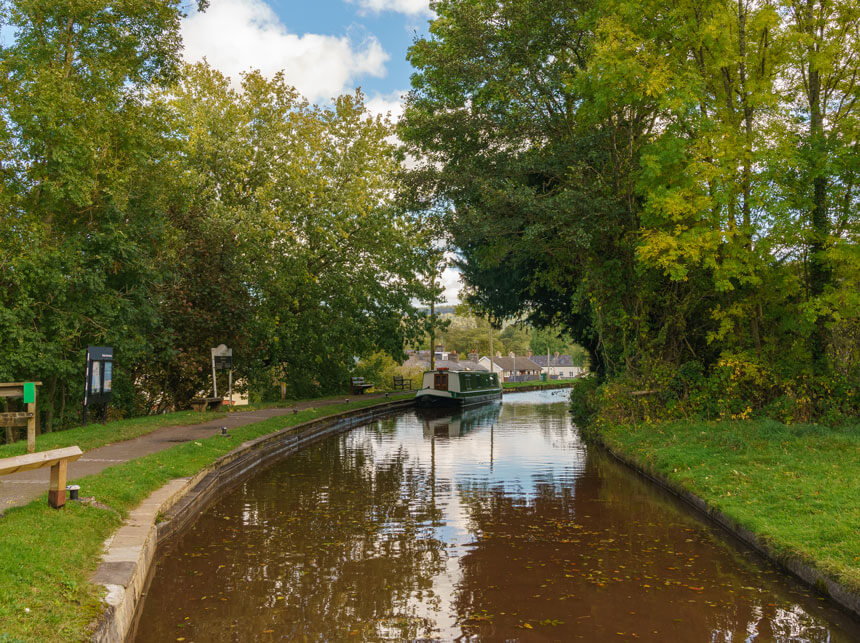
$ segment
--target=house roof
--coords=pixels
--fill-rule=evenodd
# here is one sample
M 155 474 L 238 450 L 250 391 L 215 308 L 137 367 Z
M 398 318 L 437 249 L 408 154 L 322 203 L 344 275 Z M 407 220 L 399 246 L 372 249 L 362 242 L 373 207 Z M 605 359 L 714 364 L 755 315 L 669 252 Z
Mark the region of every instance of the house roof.
M 464 370 L 488 372 L 489 369 L 476 362 L 468 360 L 447 360 L 437 359 L 435 362 L 436 368 L 447 368 L 450 370 Z M 430 366 L 429 355 L 427 359 L 414 359 L 411 357 L 402 365 L 408 367 L 417 366 L 429 371 Z
M 514 366 L 516 366 L 516 371 L 539 371 L 541 367 L 531 359 L 525 356 L 517 356 L 516 358 L 506 357 L 497 357 L 499 356 L 493 358 L 494 363 L 504 371 L 514 372 Z
M 479 363 L 468 360 L 436 360 L 436 368 L 447 368 L 450 370 L 462 370 L 481 371 L 488 372 L 489 369 L 479 364 Z
M 571 355 L 550 355 L 550 366 L 555 367 L 572 367 L 574 366 Z M 542 367 L 546 367 L 547 363 L 547 355 L 534 355 L 531 359 Z

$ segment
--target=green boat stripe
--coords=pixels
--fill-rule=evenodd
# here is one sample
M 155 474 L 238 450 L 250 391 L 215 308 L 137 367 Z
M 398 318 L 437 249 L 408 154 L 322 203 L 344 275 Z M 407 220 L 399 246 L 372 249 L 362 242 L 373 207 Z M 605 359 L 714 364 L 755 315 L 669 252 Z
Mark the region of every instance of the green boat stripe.
M 436 397 L 443 397 L 462 398 L 500 394 L 502 389 L 489 389 L 465 392 L 449 391 L 442 391 L 435 389 L 424 390 L 419 391 L 418 395 L 428 395 Z M 449 395 L 441 395 L 446 393 Z

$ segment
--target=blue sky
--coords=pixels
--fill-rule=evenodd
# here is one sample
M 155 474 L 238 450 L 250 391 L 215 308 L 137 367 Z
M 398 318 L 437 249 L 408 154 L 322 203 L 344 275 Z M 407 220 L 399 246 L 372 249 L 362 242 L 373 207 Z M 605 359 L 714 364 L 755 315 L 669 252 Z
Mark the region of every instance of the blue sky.
M 364 9 L 358 5 L 341 0 L 320 0 L 316 2 L 307 2 L 292 0 L 269 0 L 269 3 L 287 27 L 299 33 L 318 33 L 347 34 L 356 29 L 376 36 L 390 57 L 386 65 L 388 74 L 383 78 L 367 77 L 359 81 L 369 90 L 387 94 L 407 86 L 411 68 L 406 59 L 406 52 L 416 34 L 426 35 L 429 16 L 425 14 L 408 14 L 392 11 L 375 11 Z
M 267 76 L 283 68 L 288 80 L 313 102 L 327 102 L 333 96 L 361 86 L 375 111 L 391 110 L 396 118 L 399 96 L 409 88 L 410 67 L 405 58 L 407 49 L 417 35 L 425 35 L 430 14 L 428 0 L 211 0 L 209 9 L 202 15 L 193 10 L 183 23 L 186 59 L 197 60 L 206 57 L 211 64 L 235 79 L 242 70 L 258 68 Z

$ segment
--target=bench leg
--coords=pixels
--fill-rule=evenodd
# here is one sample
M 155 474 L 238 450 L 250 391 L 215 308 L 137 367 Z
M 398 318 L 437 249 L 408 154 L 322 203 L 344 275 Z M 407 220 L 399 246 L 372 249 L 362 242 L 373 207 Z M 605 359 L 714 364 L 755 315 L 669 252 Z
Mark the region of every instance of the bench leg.
M 49 502 L 50 506 L 56 509 L 63 507 L 66 501 L 67 468 L 68 464 L 68 460 L 62 460 L 51 467 L 50 485 L 49 492 Z

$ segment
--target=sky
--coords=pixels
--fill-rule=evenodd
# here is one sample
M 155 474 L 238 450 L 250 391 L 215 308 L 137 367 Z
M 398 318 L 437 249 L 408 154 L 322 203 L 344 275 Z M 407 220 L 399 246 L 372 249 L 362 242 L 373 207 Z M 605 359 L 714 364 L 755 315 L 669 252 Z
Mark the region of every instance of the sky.
M 416 37 L 425 36 L 432 16 L 428 0 L 210 0 L 209 8 L 201 14 L 190 6 L 182 25 L 185 59 L 191 62 L 203 59 L 236 81 L 243 70 L 258 69 L 267 77 L 284 70 L 286 80 L 313 103 L 327 103 L 334 97 L 360 87 L 368 98 L 368 109 L 374 113 L 389 113 L 396 120 L 402 112 L 402 98 L 410 86 L 411 67 L 406 58 L 407 50 Z M 459 303 L 460 274 L 450 267 L 443 274 L 444 302 Z
M 186 59 L 193 61 L 206 57 L 210 64 L 235 79 L 245 70 L 256 68 L 268 76 L 282 69 L 288 81 L 312 102 L 325 103 L 335 96 L 361 87 L 374 111 L 390 111 L 394 117 L 398 117 L 401 96 L 409 89 L 411 69 L 406 59 L 407 49 L 416 37 L 426 35 L 428 22 L 432 16 L 428 0 L 211 0 L 208 10 L 201 14 L 191 8 L 182 24 Z

